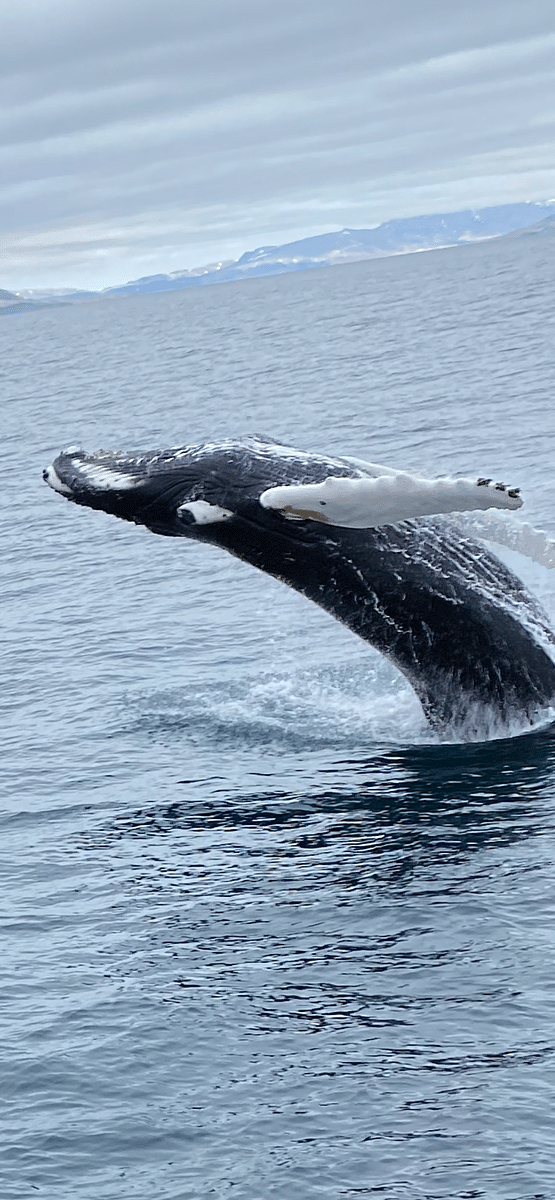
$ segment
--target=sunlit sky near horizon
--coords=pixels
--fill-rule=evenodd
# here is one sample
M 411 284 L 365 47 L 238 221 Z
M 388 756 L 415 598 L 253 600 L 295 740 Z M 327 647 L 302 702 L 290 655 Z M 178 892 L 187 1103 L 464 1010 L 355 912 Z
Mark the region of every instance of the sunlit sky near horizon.
M 343 227 L 370 227 L 390 218 L 555 196 L 555 8 L 548 0 L 469 0 L 455 7 L 436 0 L 345 0 L 340 4 L 326 0 L 210 0 L 187 5 L 161 0 L 0 0 L 1 27 L 0 194 L 1 288 L 105 287 L 147 274 L 177 270 L 238 256 L 245 250 Z

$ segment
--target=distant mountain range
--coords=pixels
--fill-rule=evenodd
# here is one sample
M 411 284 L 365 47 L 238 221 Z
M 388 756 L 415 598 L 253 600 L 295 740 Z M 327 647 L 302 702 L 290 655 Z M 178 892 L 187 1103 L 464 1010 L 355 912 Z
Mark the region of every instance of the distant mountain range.
M 555 213 L 529 226 L 518 229 L 506 235 L 511 238 L 520 237 L 532 237 L 543 236 L 552 237 L 555 233 Z
M 8 314 L 36 309 L 42 305 L 30 301 L 24 300 L 19 294 L 13 293 L 4 289 L 0 289 L 0 314 Z
M 100 291 L 28 289 L 15 293 L 0 290 L 0 315 L 121 295 L 144 294 L 204 286 L 229 281 L 308 270 L 353 262 L 470 243 L 503 236 L 555 234 L 555 201 L 507 204 L 479 209 L 391 220 L 371 229 L 347 229 L 306 238 L 279 246 L 264 246 L 245 253 L 237 260 L 209 264 L 203 267 L 143 277 L 125 284 Z

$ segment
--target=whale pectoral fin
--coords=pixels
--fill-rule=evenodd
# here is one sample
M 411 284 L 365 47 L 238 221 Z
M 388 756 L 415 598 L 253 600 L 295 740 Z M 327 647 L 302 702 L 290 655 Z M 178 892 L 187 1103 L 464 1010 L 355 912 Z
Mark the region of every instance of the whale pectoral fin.
M 491 484 L 491 480 L 449 479 L 430 480 L 403 473 L 373 478 L 330 477 L 318 484 L 276 486 L 263 492 L 258 500 L 262 506 L 280 512 L 286 519 L 301 520 L 315 520 L 328 524 L 349 528 L 369 528 L 392 524 L 420 516 L 493 508 L 518 509 L 523 504 L 517 489 L 507 489 L 504 484 Z
M 348 455 L 341 455 L 343 461 L 356 468 L 364 474 L 373 477 L 385 475 L 396 476 L 399 472 L 398 468 L 394 468 L 372 462 Z

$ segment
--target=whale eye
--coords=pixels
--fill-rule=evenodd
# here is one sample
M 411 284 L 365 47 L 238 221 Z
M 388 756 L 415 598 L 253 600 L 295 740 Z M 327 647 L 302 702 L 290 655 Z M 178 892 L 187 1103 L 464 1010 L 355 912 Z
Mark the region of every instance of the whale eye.
M 326 504 L 326 502 L 322 500 L 319 502 L 321 506 L 325 506 Z

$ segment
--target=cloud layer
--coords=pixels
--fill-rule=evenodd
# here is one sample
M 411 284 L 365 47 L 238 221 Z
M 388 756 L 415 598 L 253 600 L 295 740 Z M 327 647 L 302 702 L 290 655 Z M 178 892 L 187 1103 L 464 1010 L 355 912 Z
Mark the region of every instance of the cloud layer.
M 368 226 L 395 216 L 528 199 L 546 199 L 554 196 L 555 21 L 548 1 L 474 0 L 453 8 L 437 1 L 369 0 L 285 0 L 278 6 L 250 0 L 204 0 L 202 5 L 180 5 L 167 0 L 19 0 L 17 5 L 0 0 L 3 34 L 0 55 L 1 286 L 111 285 L 132 276 L 193 266 L 208 260 L 235 257 L 248 247 L 344 226 Z

